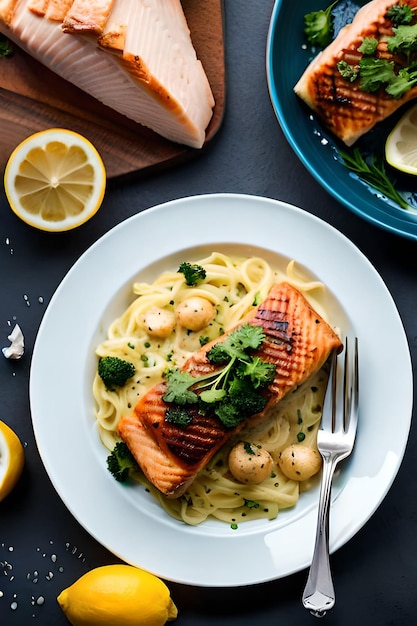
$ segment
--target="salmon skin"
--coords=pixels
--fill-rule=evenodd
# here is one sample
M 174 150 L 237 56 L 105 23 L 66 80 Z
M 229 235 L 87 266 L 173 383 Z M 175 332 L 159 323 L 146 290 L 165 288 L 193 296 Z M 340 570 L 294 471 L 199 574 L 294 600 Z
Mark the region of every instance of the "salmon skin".
M 382 84 L 374 93 L 362 90 L 358 79 L 351 81 L 342 75 L 338 68 L 339 62 L 345 62 L 352 67 L 358 67 L 364 55 L 359 49 L 365 38 L 375 38 L 378 42 L 375 54 L 376 58 L 395 62 L 396 70 L 408 64 L 405 54 L 390 54 L 387 45 L 387 38 L 394 35 L 394 24 L 387 14 L 388 10 L 399 3 L 398 0 L 373 0 L 359 9 L 351 23 L 342 28 L 335 39 L 313 59 L 295 86 L 294 91 L 317 115 L 327 129 L 349 146 L 353 145 L 360 137 L 369 131 L 379 122 L 387 118 L 396 111 L 405 103 L 417 97 L 417 86 L 412 87 L 400 97 L 394 97 L 386 92 Z M 417 6 L 417 0 L 403 0 L 400 5 L 409 5 L 412 10 Z M 417 17 L 413 17 L 410 26 L 417 21 Z
M 180 497 L 198 474 L 223 444 L 247 424 L 246 419 L 236 427 L 228 430 L 215 415 L 200 415 L 194 405 L 189 405 L 193 420 L 188 426 L 180 426 L 166 421 L 165 416 L 170 404 L 162 399 L 167 390 L 166 382 L 162 381 L 147 392 L 138 402 L 133 413 L 125 416 L 120 420 L 118 429 L 120 437 L 125 442 L 149 481 L 162 493 L 171 498 Z M 262 328 L 265 338 L 261 346 L 255 353 L 264 361 L 276 365 L 275 378 L 266 391 L 268 400 L 265 409 L 259 414 L 248 419 L 264 420 L 269 408 L 278 402 L 290 391 L 305 381 L 323 366 L 332 351 L 342 349 L 341 340 L 324 319 L 318 315 L 300 292 L 284 281 L 273 286 L 264 302 L 248 314 L 238 326 L 248 323 Z M 219 369 L 209 361 L 207 354 L 209 350 L 237 328 L 237 326 L 195 352 L 186 362 L 182 369 L 195 377 Z

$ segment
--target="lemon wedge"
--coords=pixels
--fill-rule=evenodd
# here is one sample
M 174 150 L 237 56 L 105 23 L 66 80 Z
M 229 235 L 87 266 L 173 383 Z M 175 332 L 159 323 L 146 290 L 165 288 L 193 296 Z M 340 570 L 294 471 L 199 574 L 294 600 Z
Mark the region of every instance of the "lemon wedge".
M 2 421 L 0 421 L 0 502 L 13 490 L 22 472 L 24 464 L 24 450 L 20 440 L 14 431 Z
M 91 142 L 81 135 L 67 129 L 51 128 L 31 135 L 18 145 L 9 157 L 4 174 L 4 183 L 7 198 L 14 213 L 30 226 L 46 231 L 66 231 L 82 225 L 95 214 L 101 205 L 106 187 L 106 171 L 101 157 Z
M 387 162 L 396 169 L 408 174 L 417 174 L 417 104 L 409 109 L 400 119 L 387 138 L 385 148 L 385 154 Z
M 57 601 L 72 626 L 163 626 L 168 621 L 175 620 L 178 613 L 177 608 L 170 597 L 170 593 L 164 582 L 157 577 L 141 569 L 126 564 L 117 564 L 98 567 L 86 573 L 58 595 Z

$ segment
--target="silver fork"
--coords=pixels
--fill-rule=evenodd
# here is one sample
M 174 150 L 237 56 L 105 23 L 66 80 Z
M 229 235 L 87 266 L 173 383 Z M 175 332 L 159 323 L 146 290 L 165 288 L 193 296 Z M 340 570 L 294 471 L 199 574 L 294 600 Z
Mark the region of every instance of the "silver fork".
M 336 352 L 332 353 L 329 380 L 324 403 L 322 419 L 317 439 L 318 449 L 323 459 L 323 470 L 318 509 L 318 515 L 316 536 L 313 557 L 307 581 L 302 598 L 303 605 L 315 616 L 322 617 L 335 603 L 335 595 L 330 568 L 329 553 L 329 513 L 332 479 L 337 463 L 351 454 L 354 444 L 358 418 L 359 387 L 358 360 L 358 338 L 354 340 L 353 359 L 349 353 L 349 343 L 346 337 L 344 352 L 344 363 L 343 372 L 340 371 L 339 360 Z

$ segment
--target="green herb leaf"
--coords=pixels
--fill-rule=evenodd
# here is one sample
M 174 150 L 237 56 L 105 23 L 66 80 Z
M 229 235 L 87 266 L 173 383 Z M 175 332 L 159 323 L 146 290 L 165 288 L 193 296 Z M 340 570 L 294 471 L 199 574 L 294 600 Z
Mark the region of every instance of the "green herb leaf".
M 359 46 L 358 51 L 366 55 L 370 55 L 374 54 L 377 48 L 378 44 L 378 40 L 374 37 L 368 38 L 365 37 L 363 40 L 361 45 Z
M 386 13 L 386 17 L 392 21 L 393 25 L 397 26 L 403 24 L 409 24 L 413 17 L 413 12 L 410 6 L 406 4 L 400 4 L 400 3 L 390 7 Z
M 196 383 L 196 378 L 187 372 L 182 371 L 176 368 L 169 370 L 165 374 L 167 381 L 167 390 L 163 397 L 163 401 L 171 403 L 176 403 L 182 405 L 190 403 L 195 403 L 199 400 L 197 394 L 189 389 L 192 385 Z
M 401 25 L 395 28 L 394 29 L 394 36 L 387 38 L 387 43 L 388 51 L 393 54 L 400 53 L 402 52 L 408 56 L 413 51 L 417 49 L 417 23 L 413 25 Z
M 370 156 L 369 164 L 365 159 L 357 147 L 350 153 L 340 151 L 340 154 L 346 167 L 358 175 L 358 177 L 370 184 L 377 191 L 394 201 L 401 207 L 407 210 L 409 206 L 404 199 L 395 188 L 387 174 L 385 168 L 383 161 L 379 161 L 375 155 Z
M 342 60 L 337 63 L 337 68 L 342 77 L 350 82 L 354 82 L 359 74 L 359 68 L 355 66 L 349 64 L 344 60 Z
M 360 61 L 359 65 L 360 69 L 360 86 L 363 91 L 370 93 L 377 91 L 383 83 L 388 83 L 395 78 L 394 66 L 394 62 L 373 57 L 363 57 Z
M 388 94 L 397 99 L 400 98 L 408 91 L 417 84 L 417 71 L 411 73 L 406 69 L 400 69 L 398 73 L 390 82 L 386 87 L 385 90 Z
M 258 509 L 260 506 L 259 502 L 253 500 L 245 499 L 244 500 L 244 506 L 248 507 L 246 508 Z
M 333 28 L 331 12 L 333 8 L 337 3 L 338 0 L 324 10 L 313 11 L 304 15 L 304 32 L 308 42 L 312 45 L 323 47 L 327 46 L 330 42 L 333 36 Z
M 259 357 L 255 357 L 248 363 L 241 364 L 238 371 L 238 376 L 249 376 L 250 379 L 255 389 L 265 386 L 273 382 L 276 374 L 276 365 L 262 361 Z

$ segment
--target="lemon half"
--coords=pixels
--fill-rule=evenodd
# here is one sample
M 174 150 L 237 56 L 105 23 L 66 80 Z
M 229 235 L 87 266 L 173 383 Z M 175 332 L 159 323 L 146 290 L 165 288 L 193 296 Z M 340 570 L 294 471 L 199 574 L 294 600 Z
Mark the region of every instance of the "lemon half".
M 405 173 L 412 174 L 417 174 L 417 105 L 412 107 L 402 116 L 389 135 L 386 141 L 385 152 L 387 162 L 393 167 Z
M 0 421 L 0 502 L 12 491 L 21 475 L 24 465 L 24 450 L 20 440 L 14 431 L 2 421 Z
M 74 626 L 163 626 L 168 622 L 176 619 L 178 611 L 170 596 L 169 590 L 163 581 L 157 577 L 141 569 L 126 564 L 116 564 L 98 567 L 84 574 L 69 587 L 60 593 L 57 600 L 70 623 Z
M 4 176 L 5 191 L 11 208 L 23 221 L 32 226 L 45 231 L 65 231 L 80 226 L 93 216 L 101 206 L 106 186 L 106 172 L 101 156 L 91 142 L 81 135 L 66 129 L 53 128 L 33 134 L 17 146 L 8 159 Z

